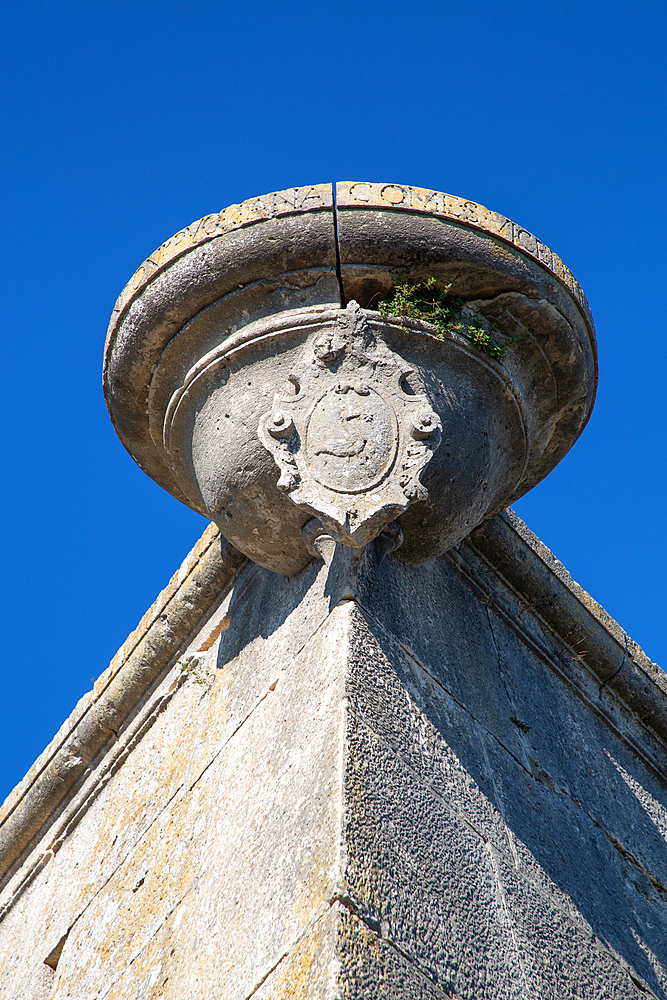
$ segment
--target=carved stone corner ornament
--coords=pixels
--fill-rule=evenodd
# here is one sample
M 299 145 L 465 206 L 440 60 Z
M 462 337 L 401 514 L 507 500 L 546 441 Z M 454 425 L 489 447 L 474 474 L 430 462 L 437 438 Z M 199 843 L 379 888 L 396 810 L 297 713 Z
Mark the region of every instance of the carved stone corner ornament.
M 449 550 L 485 519 L 511 504 L 547 475 L 581 434 L 593 407 L 597 377 L 595 337 L 589 308 L 573 274 L 542 243 L 504 217 L 457 197 L 409 186 L 340 181 L 334 194 L 331 185 L 314 185 L 262 196 L 202 219 L 170 239 L 142 265 L 121 294 L 111 317 L 105 354 L 104 383 L 108 407 L 120 439 L 146 473 L 177 498 L 216 523 L 227 541 L 260 565 L 284 575 L 299 573 L 315 554 L 329 553 L 332 568 L 349 561 L 376 554 L 395 550 L 397 558 L 415 567 Z M 492 355 L 471 339 L 461 325 L 441 330 L 422 320 L 378 313 L 378 304 L 403 284 L 426 280 L 510 346 Z
M 287 377 L 293 392 L 275 393 L 272 410 L 262 416 L 258 431 L 259 439 L 273 457 L 280 472 L 277 486 L 296 504 L 317 515 L 334 540 L 359 548 L 377 536 L 386 524 L 405 511 L 412 501 L 428 498 L 419 478 L 441 441 L 441 420 L 424 394 L 411 393 L 403 380 L 412 372 L 402 359 L 374 337 L 362 311 L 354 301 L 338 318 L 333 329 L 324 331 L 307 349 L 302 363 Z

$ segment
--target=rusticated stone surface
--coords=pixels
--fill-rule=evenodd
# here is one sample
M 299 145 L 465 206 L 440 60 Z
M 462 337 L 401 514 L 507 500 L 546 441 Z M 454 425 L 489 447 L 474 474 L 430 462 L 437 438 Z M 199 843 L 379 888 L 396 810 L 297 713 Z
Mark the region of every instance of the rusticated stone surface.
M 118 725 L 115 746 L 100 753 L 47 819 L 22 865 L 7 868 L 0 897 L 0 1000 L 205 1000 L 364 998 L 485 1000 L 667 997 L 667 759 L 664 680 L 514 518 L 493 521 L 449 555 L 416 570 L 372 544 L 360 552 L 338 545 L 329 566 L 317 560 L 290 579 L 246 562 L 236 566 L 229 593 L 220 600 L 201 587 L 200 626 Z M 192 613 L 193 588 L 185 584 L 213 544 L 210 536 L 159 606 L 162 615 L 181 592 Z M 19 798 L 10 798 L 5 822 L 38 786 L 35 774 Z

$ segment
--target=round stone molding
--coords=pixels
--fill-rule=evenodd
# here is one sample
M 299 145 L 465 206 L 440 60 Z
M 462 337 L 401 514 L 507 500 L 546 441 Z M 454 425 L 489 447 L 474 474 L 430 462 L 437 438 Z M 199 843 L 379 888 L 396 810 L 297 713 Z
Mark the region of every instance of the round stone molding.
M 541 480 L 572 446 L 592 412 L 597 376 L 594 329 L 585 297 L 568 268 L 539 241 L 503 217 L 453 196 L 406 186 L 344 182 L 310 187 L 265 195 L 201 220 L 169 241 L 142 266 L 121 295 L 111 318 L 105 354 L 104 385 L 109 411 L 120 438 L 141 467 L 171 494 L 214 521 L 232 544 L 261 565 L 288 575 L 300 571 L 313 555 L 302 536 L 303 526 L 320 523 L 322 536 L 357 548 L 389 530 L 404 539 L 395 555 L 416 566 L 440 554 Z M 430 279 L 498 330 L 506 352 L 491 358 L 458 332 L 443 335 L 429 323 L 377 313 L 377 305 L 400 281 Z

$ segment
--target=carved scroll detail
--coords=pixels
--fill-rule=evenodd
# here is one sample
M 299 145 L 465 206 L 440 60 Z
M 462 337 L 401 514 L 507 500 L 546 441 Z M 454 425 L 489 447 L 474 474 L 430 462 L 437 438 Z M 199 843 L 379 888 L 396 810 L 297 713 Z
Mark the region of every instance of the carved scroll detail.
M 280 471 L 278 486 L 296 503 L 317 515 L 335 540 L 357 547 L 365 545 L 414 501 L 427 498 L 419 477 L 441 441 L 441 422 L 424 395 L 405 391 L 404 378 L 411 372 L 401 358 L 374 337 L 363 311 L 352 302 L 338 320 L 308 344 L 300 365 L 289 377 L 297 394 L 276 394 L 272 409 L 262 417 L 258 430 L 259 439 L 273 457 Z

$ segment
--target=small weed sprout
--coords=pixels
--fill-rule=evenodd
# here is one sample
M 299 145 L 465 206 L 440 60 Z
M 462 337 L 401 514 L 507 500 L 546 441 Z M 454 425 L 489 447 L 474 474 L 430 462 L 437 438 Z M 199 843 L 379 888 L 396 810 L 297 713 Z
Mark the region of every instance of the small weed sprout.
M 438 292 L 435 278 L 431 277 L 425 279 L 397 283 L 392 296 L 379 301 L 378 310 L 383 317 L 391 315 L 422 320 L 435 326 L 439 332 L 435 335 L 444 339 L 450 332 L 456 332 L 468 339 L 480 351 L 494 358 L 503 357 L 508 347 L 495 337 L 500 332 L 496 324 L 483 320 L 479 314 L 472 311 L 464 311 L 465 304 L 461 298 L 447 298 L 451 284 L 445 287 L 444 291 Z M 520 338 L 515 337 L 509 343 L 513 343 Z
M 178 662 L 184 676 L 189 677 L 196 683 L 202 685 L 210 685 L 211 677 L 202 658 L 191 656 Z

